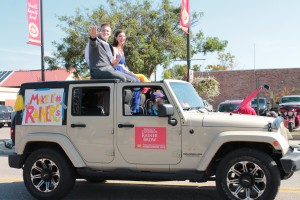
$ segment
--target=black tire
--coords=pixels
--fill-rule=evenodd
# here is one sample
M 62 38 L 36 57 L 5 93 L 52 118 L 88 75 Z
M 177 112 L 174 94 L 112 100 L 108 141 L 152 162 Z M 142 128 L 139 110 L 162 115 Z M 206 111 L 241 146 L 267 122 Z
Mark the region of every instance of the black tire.
M 36 151 L 30 154 L 26 160 L 24 165 L 23 176 L 24 182 L 27 189 L 35 198 L 45 200 L 61 199 L 65 196 L 71 191 L 74 186 L 75 182 L 75 170 L 73 166 L 67 158 L 59 151 L 48 148 L 44 148 Z
M 216 174 L 216 183 L 217 189 L 221 197 L 232 200 L 238 200 L 247 199 L 247 196 L 251 198 L 248 199 L 265 200 L 271 200 L 275 199 L 279 189 L 280 185 L 280 173 L 276 163 L 269 155 L 261 151 L 250 149 L 245 148 L 236 150 L 230 153 L 219 163 Z
M 0 124 L 0 128 L 2 128 L 4 126 L 1 122 Z
M 293 123 L 291 122 L 289 122 L 288 125 L 289 132 L 293 132 Z

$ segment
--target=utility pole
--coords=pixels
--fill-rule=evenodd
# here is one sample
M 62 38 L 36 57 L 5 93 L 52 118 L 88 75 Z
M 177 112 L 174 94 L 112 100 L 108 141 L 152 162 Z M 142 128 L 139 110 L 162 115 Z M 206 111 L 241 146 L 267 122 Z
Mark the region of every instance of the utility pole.
M 44 41 L 43 26 L 43 9 L 42 0 L 40 0 L 40 13 L 41 29 L 41 78 L 43 83 L 45 80 L 45 74 L 44 70 L 45 72 L 44 61 Z

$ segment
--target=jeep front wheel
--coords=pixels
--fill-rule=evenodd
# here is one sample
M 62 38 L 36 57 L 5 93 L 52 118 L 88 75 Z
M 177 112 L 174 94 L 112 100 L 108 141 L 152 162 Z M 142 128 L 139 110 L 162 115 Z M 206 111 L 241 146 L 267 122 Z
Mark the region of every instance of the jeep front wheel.
M 75 173 L 74 168 L 71 164 L 69 160 L 64 157 L 61 153 L 55 150 L 51 149 L 45 148 L 36 151 L 30 154 L 26 161 L 24 165 L 23 176 L 24 182 L 26 187 L 31 194 L 38 199 L 42 199 L 46 200 L 51 199 L 60 199 L 67 195 L 73 187 L 75 183 Z
M 251 149 L 240 149 L 235 151 L 228 154 L 219 164 L 216 175 L 216 182 L 217 188 L 221 196 L 227 199 L 235 200 L 250 199 L 256 199 L 273 200 L 278 192 L 280 184 L 280 173 L 276 164 L 274 160 L 270 156 L 263 152 Z

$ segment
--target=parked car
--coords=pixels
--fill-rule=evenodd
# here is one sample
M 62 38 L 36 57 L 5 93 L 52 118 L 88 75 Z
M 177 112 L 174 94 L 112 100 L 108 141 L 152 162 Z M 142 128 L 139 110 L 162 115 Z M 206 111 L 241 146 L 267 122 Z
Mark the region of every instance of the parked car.
M 259 115 L 264 116 L 266 116 L 267 113 L 270 109 L 270 104 L 268 100 L 264 97 L 259 97 L 258 102 L 259 102 L 258 106 L 259 104 Z M 257 98 L 253 98 L 251 102 L 251 106 L 256 112 L 257 114 Z
M 11 119 L 11 114 L 8 110 L 7 106 L 3 105 L 0 105 L 0 128 L 1 128 L 6 124 L 8 124 L 10 127 Z
M 218 111 L 221 112 L 231 112 L 243 101 L 241 100 L 226 100 L 222 102 L 218 105 Z
M 279 101 L 278 103 L 280 108 L 281 107 L 287 105 L 300 105 L 300 95 L 286 95 L 288 96 L 283 96 Z

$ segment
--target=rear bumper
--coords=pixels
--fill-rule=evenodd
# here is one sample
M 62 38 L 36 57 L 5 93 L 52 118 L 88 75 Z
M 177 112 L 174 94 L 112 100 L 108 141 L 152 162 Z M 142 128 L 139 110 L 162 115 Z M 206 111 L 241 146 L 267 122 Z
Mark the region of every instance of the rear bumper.
M 0 119 L 0 123 L 10 123 L 12 121 L 9 119 Z
M 9 165 L 11 168 L 18 168 L 18 169 L 22 167 L 23 165 L 23 157 L 22 155 L 18 155 L 15 153 L 8 155 L 8 159 Z
M 288 152 L 288 153 L 283 156 L 280 160 L 283 170 L 286 173 L 291 173 L 300 170 L 300 150 L 299 148 L 295 148 L 292 150 L 291 148 Z

